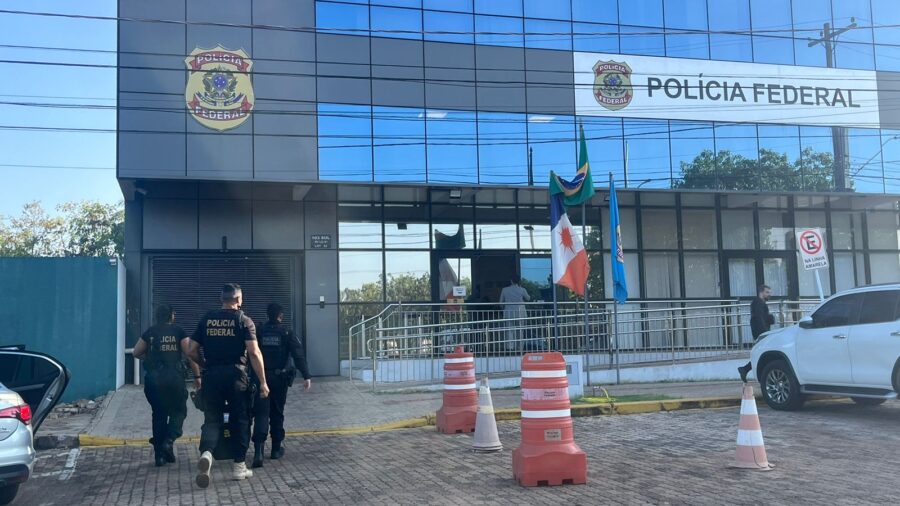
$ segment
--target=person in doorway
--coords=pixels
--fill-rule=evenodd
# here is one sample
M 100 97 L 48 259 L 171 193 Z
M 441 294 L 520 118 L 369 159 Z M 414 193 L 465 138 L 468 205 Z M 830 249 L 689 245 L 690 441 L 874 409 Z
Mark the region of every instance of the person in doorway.
M 507 320 L 506 324 L 508 328 L 506 332 L 506 346 L 507 350 L 517 350 L 522 348 L 521 332 L 515 328 L 521 326 L 523 322 L 515 320 L 527 318 L 526 307 L 524 303 L 530 301 L 530 297 L 527 291 L 520 284 L 520 278 L 517 274 L 513 274 L 510 280 L 510 284 L 502 289 L 499 301 L 503 307 L 503 318 Z
M 750 307 L 751 313 L 751 334 L 755 343 L 762 334 L 769 331 L 775 322 L 774 316 L 770 314 L 768 307 L 767 302 L 771 294 L 771 288 L 763 284 L 758 287 L 757 295 L 752 302 Z M 746 364 L 738 368 L 739 373 L 742 381 L 746 383 L 748 374 L 752 369 L 752 362 Z
M 156 311 L 156 324 L 147 329 L 138 340 L 134 347 L 133 356 L 145 362 L 144 392 L 152 411 L 152 436 L 150 442 L 154 449 L 154 460 L 157 467 L 176 462 L 173 445 L 175 440 L 182 435 L 183 424 L 187 414 L 186 402 L 188 395 L 185 385 L 185 372 L 182 348 L 187 337 L 183 329 L 174 323 L 175 313 L 170 306 L 160 305 Z M 195 362 L 189 361 L 196 377 L 199 377 L 199 368 Z
M 272 442 L 270 458 L 279 459 L 285 454 L 282 445 L 285 436 L 284 423 L 284 411 L 288 389 L 292 385 L 298 369 L 304 380 L 304 390 L 309 391 L 311 387 L 311 380 L 303 345 L 296 335 L 283 323 L 284 315 L 283 308 L 279 304 L 273 303 L 267 306 L 268 321 L 258 329 L 258 340 L 265 367 L 265 374 L 269 384 L 270 393 L 268 398 L 260 398 L 258 387 L 253 409 L 253 424 L 252 439 L 254 446 L 253 468 L 262 467 L 265 442 L 270 431 Z M 254 373 L 252 380 L 257 386 L 259 381 Z
M 238 284 L 231 283 L 224 285 L 221 293 L 222 309 L 207 312 L 200 320 L 196 330 L 187 343 L 187 356 L 203 366 L 202 384 L 204 412 L 204 422 L 201 429 L 200 452 L 196 482 L 202 489 L 209 486 L 214 450 L 221 436 L 224 412 L 228 405 L 233 479 L 242 481 L 254 474 L 247 468 L 245 462 L 249 444 L 249 380 L 247 368 L 248 357 L 259 383 L 259 396 L 263 399 L 268 398 L 269 392 L 262 355 L 258 346 L 254 322 L 240 310 L 242 303 L 242 290 Z M 199 352 L 203 347 L 202 358 Z

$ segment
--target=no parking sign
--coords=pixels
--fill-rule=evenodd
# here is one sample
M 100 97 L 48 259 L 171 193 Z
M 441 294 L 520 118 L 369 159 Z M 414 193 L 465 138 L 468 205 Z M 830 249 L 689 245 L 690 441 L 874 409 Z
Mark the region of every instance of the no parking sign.
M 819 229 L 806 229 L 798 232 L 797 235 L 798 244 L 805 270 L 812 270 L 826 268 L 829 266 L 828 258 L 826 252 L 822 235 Z

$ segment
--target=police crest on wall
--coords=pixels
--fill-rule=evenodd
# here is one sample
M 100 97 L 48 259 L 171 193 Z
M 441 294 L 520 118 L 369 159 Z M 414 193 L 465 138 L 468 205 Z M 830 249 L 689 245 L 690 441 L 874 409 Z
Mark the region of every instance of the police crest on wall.
M 598 103 L 608 110 L 619 110 L 628 106 L 634 96 L 631 78 L 632 70 L 626 62 L 604 61 L 599 61 L 593 66 L 594 76 L 594 85 L 593 90 L 594 96 Z
M 250 116 L 255 100 L 250 74 L 252 62 L 244 50 L 230 50 L 218 46 L 212 49 L 195 48 L 185 60 L 189 73 L 185 94 L 186 103 L 191 115 L 200 123 L 209 128 L 222 131 L 234 128 L 242 124 Z

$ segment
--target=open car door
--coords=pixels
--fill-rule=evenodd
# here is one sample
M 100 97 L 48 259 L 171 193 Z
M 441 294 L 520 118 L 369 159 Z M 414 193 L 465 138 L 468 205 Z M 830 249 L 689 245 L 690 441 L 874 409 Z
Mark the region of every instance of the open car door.
M 14 346 L 10 347 L 0 347 L 0 383 L 4 384 L 7 388 L 18 393 L 31 408 L 32 412 L 32 430 L 37 431 L 42 422 L 59 401 L 67 386 L 70 378 L 70 372 L 58 361 L 49 355 L 25 350 L 23 346 Z

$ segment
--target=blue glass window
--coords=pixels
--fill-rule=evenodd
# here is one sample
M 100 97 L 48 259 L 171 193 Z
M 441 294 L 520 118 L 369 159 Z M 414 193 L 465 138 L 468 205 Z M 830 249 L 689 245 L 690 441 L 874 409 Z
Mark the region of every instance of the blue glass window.
M 472 14 L 450 13 L 426 11 L 424 12 L 425 40 L 449 42 L 470 44 L 474 43 L 474 36 L 472 33 L 474 25 L 474 19 Z M 456 32 L 454 33 L 434 33 L 436 32 Z
M 882 163 L 882 139 L 878 130 L 866 129 L 847 129 L 849 152 L 848 183 L 852 181 L 853 189 L 858 192 L 867 193 L 881 193 L 885 191 Z
M 714 128 L 716 151 L 716 167 L 719 188 L 730 190 L 757 190 L 760 186 L 759 176 L 757 170 L 758 144 L 756 125 L 728 124 L 716 124 Z
M 831 0 L 792 0 L 793 14 L 793 21 L 796 38 L 805 40 L 818 37 L 823 28 L 824 23 L 831 23 Z
M 710 34 L 710 58 L 714 60 L 723 60 L 753 62 L 753 48 L 751 36 L 743 35 Z
M 769 125 L 758 125 L 759 164 L 761 191 L 799 191 L 802 187 L 799 167 L 800 159 L 800 145 L 799 128 L 795 126 Z
M 871 43 L 873 41 L 872 22 L 871 6 L 869 0 L 838 0 L 832 2 L 832 10 L 834 21 L 834 25 L 837 29 L 847 26 L 851 24 L 851 18 L 855 18 L 858 27 L 841 35 L 839 40 L 849 42 Z M 887 23 L 882 19 L 878 18 L 873 18 L 878 20 L 879 24 Z M 895 2 L 893 7 L 895 11 L 899 5 Z
M 793 45 L 793 39 L 774 37 L 758 36 L 754 35 L 752 38 L 753 42 L 753 49 L 754 61 L 758 63 L 787 64 L 794 64 Z
M 476 119 L 474 112 L 456 112 L 428 110 L 426 114 L 428 181 L 435 183 L 451 183 L 478 184 L 478 164 Z
M 375 106 L 373 110 L 374 154 L 374 173 L 375 181 L 395 181 L 426 182 L 425 159 L 425 134 L 424 111 L 420 109 L 381 107 Z
M 319 177 L 323 180 L 356 181 L 372 182 L 372 164 L 371 111 L 370 106 L 318 103 L 318 127 Z
M 834 190 L 833 179 L 834 155 L 832 129 L 825 127 L 810 127 L 804 126 L 800 128 L 801 142 L 801 155 L 800 174 L 803 189 L 809 191 L 830 191 Z
M 332 3 L 330 2 L 316 2 L 316 21 L 317 29 L 322 30 L 328 33 L 339 33 L 355 35 L 368 35 L 369 25 L 369 7 L 367 6 Z
M 671 175 L 668 121 L 624 119 L 624 132 L 628 153 L 627 164 L 628 176 L 627 187 L 632 188 L 671 188 L 672 184 Z
M 676 181 L 675 186 L 685 188 L 716 189 L 716 182 L 714 152 L 713 129 L 711 123 L 671 121 L 670 125 L 672 170 Z
M 476 44 L 518 47 L 523 47 L 524 42 L 523 35 L 523 22 L 522 18 L 515 18 L 492 16 L 485 16 L 475 15 Z
M 372 36 L 378 36 L 396 38 L 413 39 L 422 40 L 422 11 L 410 9 L 383 7 L 371 7 L 371 20 Z
M 662 0 L 621 0 L 619 3 L 619 13 L 620 23 L 626 25 L 632 25 L 652 27 L 663 27 L 663 11 Z
M 607 181 L 607 173 L 612 172 L 620 185 L 624 180 L 624 152 L 622 120 L 617 118 L 608 118 L 588 116 L 578 118 L 579 124 L 583 124 L 592 172 L 596 186 L 604 186 L 603 181 Z
M 665 56 L 665 37 L 661 34 L 651 34 L 654 30 L 643 27 L 620 26 L 620 42 L 622 54 L 631 54 L 655 56 Z
M 666 39 L 666 55 L 672 57 L 677 57 L 701 59 L 709 59 L 709 39 L 706 33 L 701 34 L 689 32 L 683 32 L 672 30 L 667 30 Z
M 792 31 L 791 2 L 783 0 L 751 0 L 751 6 L 750 10 L 752 23 L 751 26 L 754 31 L 767 30 L 771 32 L 764 34 L 770 36 L 777 36 L 792 37 Z
M 569 0 L 524 0 L 524 17 L 535 18 L 566 20 L 571 20 L 571 6 Z
M 795 63 L 798 65 L 822 67 L 826 67 L 826 52 L 824 46 L 820 44 L 810 47 L 807 40 L 803 39 L 794 39 L 795 57 Z
M 877 67 L 878 70 L 887 71 L 900 71 L 900 46 L 893 46 L 876 44 L 875 47 Z
M 489 14 L 511 16 L 522 16 L 522 0 L 475 0 L 475 13 L 482 14 Z
M 574 50 L 578 51 L 619 53 L 619 44 L 618 27 L 614 25 L 608 25 L 581 23 L 573 23 Z
M 527 19 L 525 21 L 525 47 L 532 48 L 554 49 L 572 51 L 572 27 L 570 22 Z
M 690 30 L 707 30 L 708 26 L 707 11 L 707 4 L 706 0 L 665 0 L 665 27 L 672 28 Z
M 471 13 L 473 12 L 473 0 L 424 0 L 423 4 L 425 9 L 429 9 L 460 12 Z
M 573 20 L 578 21 L 615 24 L 618 24 L 618 8 L 616 0 L 572 0 Z
M 546 186 L 549 182 L 549 174 L 551 170 L 568 179 L 574 177 L 577 167 L 574 117 L 533 114 L 528 116 L 528 133 L 529 147 L 533 150 L 532 167 L 534 185 L 539 186 Z
M 835 46 L 835 66 L 841 68 L 865 70 L 875 70 L 874 54 L 875 48 L 870 44 L 863 44 L 847 42 L 838 42 Z
M 749 0 L 711 0 L 708 5 L 709 11 L 708 15 L 710 30 L 715 31 L 746 31 L 750 30 L 750 7 Z
M 418 8 L 422 8 L 422 0 L 370 0 L 369 4 L 375 5 L 392 6 L 399 7 Z
M 898 9 L 896 0 L 872 0 L 872 19 L 877 21 L 873 25 L 881 25 L 885 27 L 874 29 L 875 44 L 889 44 L 900 45 L 900 28 L 896 28 L 900 23 L 900 9 Z
M 882 130 L 882 138 L 883 170 L 885 178 L 885 192 L 894 194 L 900 193 L 900 131 L 896 130 Z
M 526 117 L 521 114 L 478 112 L 478 128 L 479 180 L 481 184 L 523 185 L 527 184 L 527 146 Z

